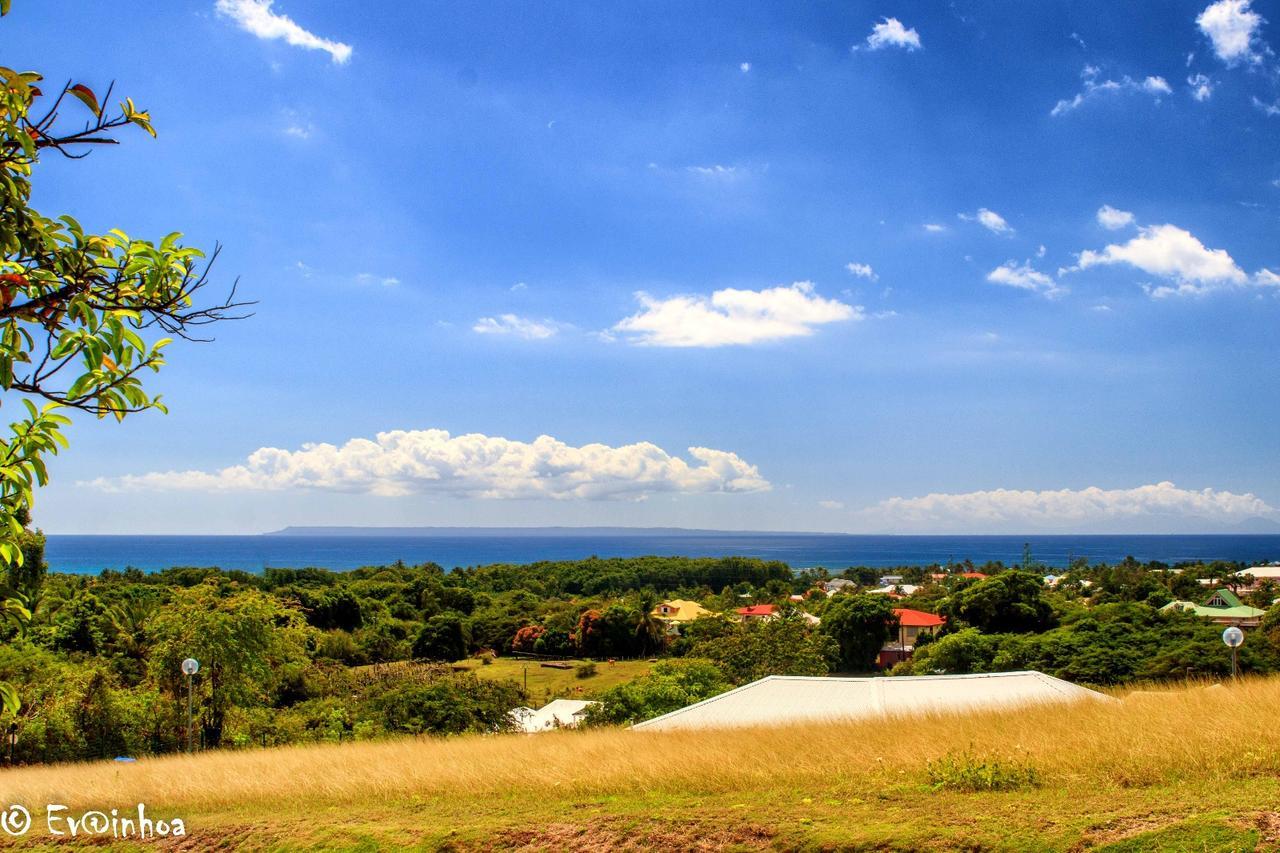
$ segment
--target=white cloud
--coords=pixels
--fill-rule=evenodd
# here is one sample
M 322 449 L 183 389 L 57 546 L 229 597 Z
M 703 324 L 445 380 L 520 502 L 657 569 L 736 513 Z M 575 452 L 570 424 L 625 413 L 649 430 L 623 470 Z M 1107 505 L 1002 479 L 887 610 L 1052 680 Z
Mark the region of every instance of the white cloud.
M 897 18 L 885 18 L 874 25 L 870 34 L 866 40 L 867 50 L 877 50 L 887 47 L 899 47 L 912 51 L 923 48 L 917 31 L 913 28 L 906 28 Z
M 1191 91 L 1191 94 L 1194 99 L 1201 102 L 1208 100 L 1212 96 L 1213 88 L 1213 84 L 1210 78 L 1203 74 L 1195 74 L 1187 78 L 1187 83 Z
M 1028 290 L 1042 294 L 1050 298 L 1057 298 L 1066 292 L 1065 288 L 1059 287 L 1051 277 L 1033 268 L 1029 261 L 1019 265 L 1016 261 L 1010 260 L 991 271 L 987 276 L 987 282 Z
M 1133 213 L 1115 208 L 1105 204 L 1096 212 L 1097 223 L 1108 230 L 1119 230 L 1134 224 L 1135 218 Z
M 851 274 L 857 277 L 865 278 L 872 281 L 878 280 L 878 276 L 870 265 L 856 262 L 850 262 L 845 265 L 846 270 Z
M 366 272 L 362 272 L 355 275 L 356 284 L 365 285 L 379 284 L 386 287 L 394 287 L 401 283 L 398 278 L 390 276 L 380 276 Z
M 1280 275 L 1269 269 L 1265 268 L 1256 272 L 1253 278 L 1254 284 L 1265 287 L 1280 287 Z
M 333 62 L 339 64 L 347 63 L 352 53 L 351 45 L 322 38 L 306 30 L 285 15 L 272 12 L 273 0 L 217 0 L 215 7 L 218 13 L 231 18 L 243 29 L 263 40 L 282 39 L 292 46 L 322 50 L 329 53 Z
M 340 447 L 328 443 L 307 444 L 295 451 L 266 447 L 253 452 L 244 463 L 213 471 L 169 471 L 100 479 L 81 484 L 106 491 L 176 490 L 210 492 L 270 491 L 304 489 L 387 496 L 435 494 L 467 498 L 506 499 L 642 499 L 651 494 L 746 493 L 771 489 L 757 469 L 734 453 L 702 447 L 688 448 L 691 463 L 647 442 L 614 447 L 596 443 L 575 447 L 543 434 L 530 443 L 479 434 L 452 436 L 443 429 L 378 432 L 374 439 L 353 438 Z
M 984 530 L 1078 529 L 1098 525 L 1141 525 L 1164 521 L 1232 524 L 1259 517 L 1278 518 L 1280 511 L 1254 495 L 1207 489 L 1197 491 L 1181 489 L 1169 481 L 1127 489 L 1087 488 L 1037 491 L 999 489 L 958 494 L 937 493 L 913 498 L 893 497 L 859 513 L 869 523 L 891 528 L 906 528 Z
M 1038 246 L 1036 254 L 1036 258 L 1044 258 L 1047 252 L 1047 249 L 1045 245 L 1042 244 Z
M 472 328 L 475 333 L 510 336 L 528 340 L 542 340 L 555 336 L 559 330 L 559 325 L 551 321 L 537 321 L 508 313 L 493 317 L 485 317 L 478 319 Z
M 1254 106 L 1269 117 L 1280 116 L 1280 99 L 1273 103 L 1267 103 L 1254 96 L 1251 99 Z
M 750 72 L 752 68 L 751 62 L 744 62 L 746 61 L 740 63 L 739 68 L 740 72 L 745 74 Z
M 1015 231 L 1002 216 L 997 213 L 986 208 L 981 208 L 974 214 L 968 214 L 964 213 L 958 214 L 959 218 L 965 221 L 975 221 L 994 233 L 1005 235 L 1012 235 Z
M 1250 0 L 1219 0 L 1204 9 L 1196 20 L 1198 27 L 1209 39 L 1218 58 L 1231 67 L 1242 62 L 1257 63 L 1262 60 L 1261 52 L 1263 48 L 1256 37 L 1264 19 L 1250 8 Z
M 926 232 L 933 233 L 941 233 L 947 230 L 945 225 L 934 223 L 924 223 L 923 227 Z
M 526 282 L 520 281 L 512 285 L 509 289 L 510 292 L 521 292 L 525 291 L 529 288 Z
M 1084 84 L 1084 89 L 1071 98 L 1059 100 L 1050 112 L 1051 116 L 1060 116 L 1079 108 L 1086 102 L 1096 97 L 1110 94 L 1143 93 L 1150 94 L 1158 100 L 1162 96 L 1172 94 L 1172 88 L 1162 76 L 1148 76 L 1141 80 L 1135 80 L 1127 75 L 1118 80 L 1109 79 L 1099 80 L 1100 69 L 1091 65 L 1086 65 L 1081 74 Z
M 864 308 L 817 296 L 811 282 L 797 282 L 789 286 L 779 286 L 758 291 L 729 288 L 716 291 L 710 296 L 682 295 L 661 300 L 643 292 L 635 294 L 643 310 L 615 324 L 612 331 L 624 334 L 635 344 L 670 347 L 713 347 L 751 344 L 812 334 L 816 326 L 848 320 L 861 320 L 865 315 Z
M 1196 295 L 1220 288 L 1248 283 L 1248 277 L 1225 250 L 1208 248 L 1186 230 L 1170 224 L 1140 227 L 1138 235 L 1125 243 L 1108 245 L 1100 252 L 1086 250 L 1080 253 L 1076 266 L 1063 272 L 1069 272 L 1104 265 L 1129 265 L 1149 274 L 1170 280 L 1172 285 L 1149 288 L 1147 292 L 1156 297 L 1175 295 Z
M 833 510 L 840 510 L 845 508 L 845 504 L 843 502 L 834 500 L 819 500 L 819 506 L 824 509 Z
M 710 165 L 695 165 L 686 167 L 686 170 L 701 177 L 714 179 L 729 180 L 739 176 L 739 171 L 737 167 L 733 166 L 727 166 L 720 164 L 712 164 Z

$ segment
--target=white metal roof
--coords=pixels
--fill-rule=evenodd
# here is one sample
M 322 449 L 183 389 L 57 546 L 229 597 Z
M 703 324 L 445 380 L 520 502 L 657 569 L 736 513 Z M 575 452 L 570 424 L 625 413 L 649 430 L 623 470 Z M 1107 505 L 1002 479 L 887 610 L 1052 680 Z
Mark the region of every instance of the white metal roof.
M 581 714 L 587 707 L 597 703 L 584 700 L 556 699 L 539 709 L 523 707 L 513 709 L 511 714 L 519 729 L 529 733 L 549 730 L 559 727 L 574 727 L 581 721 Z
M 855 678 L 771 676 L 636 725 L 632 728 L 654 730 L 723 728 L 898 716 L 932 712 L 959 713 L 972 710 L 1107 698 L 1104 694 L 1034 671 L 985 674 Z
M 1280 579 L 1280 565 L 1267 565 L 1263 566 L 1256 566 L 1239 571 L 1236 575 L 1249 575 L 1257 579 Z

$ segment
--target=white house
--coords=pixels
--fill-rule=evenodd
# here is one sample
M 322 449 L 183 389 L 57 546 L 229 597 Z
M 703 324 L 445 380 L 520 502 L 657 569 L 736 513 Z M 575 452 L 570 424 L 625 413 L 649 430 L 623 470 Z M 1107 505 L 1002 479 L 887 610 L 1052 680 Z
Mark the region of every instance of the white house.
M 519 730 L 528 733 L 535 733 L 561 728 L 574 728 L 580 724 L 587 708 L 598 703 L 584 700 L 557 699 L 538 709 L 523 707 L 514 708 L 510 713 Z

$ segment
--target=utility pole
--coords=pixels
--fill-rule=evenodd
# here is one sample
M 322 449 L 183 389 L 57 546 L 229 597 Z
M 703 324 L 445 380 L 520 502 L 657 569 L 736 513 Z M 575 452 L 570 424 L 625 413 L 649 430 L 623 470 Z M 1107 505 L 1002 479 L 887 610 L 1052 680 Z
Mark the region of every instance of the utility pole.
M 186 740 L 188 753 L 193 752 L 193 676 L 199 671 L 199 662 L 193 658 L 187 658 L 182 661 L 181 669 L 187 680 L 187 723 Z

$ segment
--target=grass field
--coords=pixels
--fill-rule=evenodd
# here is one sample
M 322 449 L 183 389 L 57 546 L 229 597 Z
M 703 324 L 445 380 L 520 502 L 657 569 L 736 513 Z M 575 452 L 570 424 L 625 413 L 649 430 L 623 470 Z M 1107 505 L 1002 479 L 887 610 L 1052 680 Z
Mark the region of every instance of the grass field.
M 183 817 L 190 833 L 181 849 L 509 849 L 538 850 L 683 849 L 1072 850 L 1098 848 L 1116 851 L 1280 849 L 1280 678 L 1220 687 L 1191 687 L 1127 696 L 1121 702 L 1037 707 L 1017 711 L 717 732 L 560 731 L 539 735 L 418 739 L 170 757 L 126 765 L 102 763 L 0 771 L 0 803 L 64 803 L 76 810 L 146 803 L 152 812 Z M 970 790 L 975 781 L 1011 781 L 1011 790 Z M 941 759 L 970 774 L 938 773 Z
M 587 662 L 579 660 L 559 661 L 574 667 L 567 670 L 541 666 L 539 661 L 507 657 L 495 658 L 490 665 L 481 665 L 479 660 L 474 658 L 458 662 L 454 667 L 465 667 L 479 677 L 498 680 L 509 679 L 523 685 L 526 677 L 530 702 L 537 707 L 553 698 L 590 698 L 593 694 L 649 673 L 652 665 L 644 660 L 633 661 L 595 662 L 596 675 L 586 678 L 576 678 L 576 668 Z

